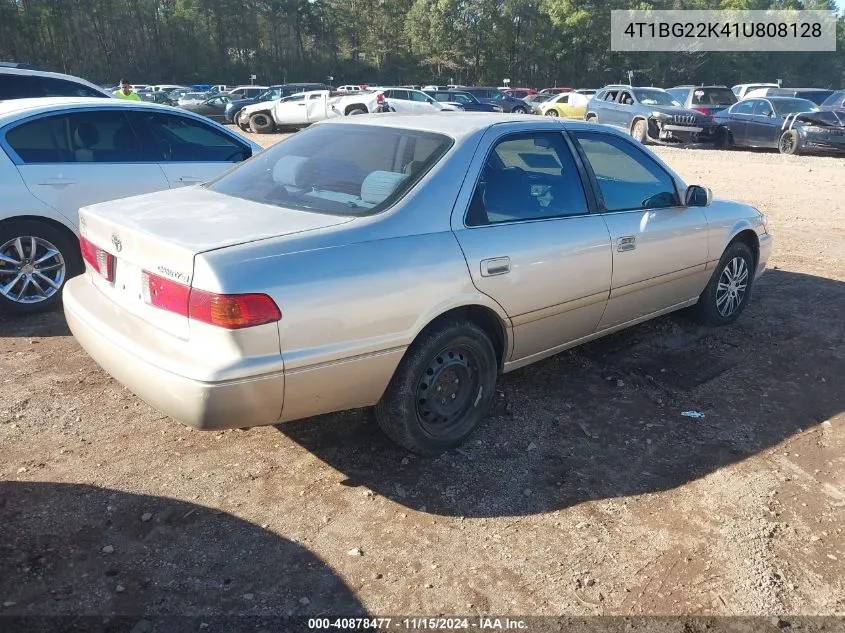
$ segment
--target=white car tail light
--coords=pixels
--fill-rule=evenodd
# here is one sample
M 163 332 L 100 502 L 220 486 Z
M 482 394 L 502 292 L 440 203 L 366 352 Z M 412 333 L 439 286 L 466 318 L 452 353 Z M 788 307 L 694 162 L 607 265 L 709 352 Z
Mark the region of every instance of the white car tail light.
M 106 251 L 98 247 L 94 244 L 84 237 L 80 237 L 80 249 L 84 259 L 89 265 L 105 279 L 111 283 L 114 279 L 114 256 Z

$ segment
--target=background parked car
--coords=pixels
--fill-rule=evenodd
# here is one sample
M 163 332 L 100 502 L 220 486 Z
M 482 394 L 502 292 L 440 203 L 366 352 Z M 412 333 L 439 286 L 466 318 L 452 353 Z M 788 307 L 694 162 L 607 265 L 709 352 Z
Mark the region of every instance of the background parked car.
M 183 94 L 178 98 L 177 103 L 180 107 L 184 107 L 187 105 L 194 103 L 200 103 L 211 97 L 211 93 L 207 92 L 189 92 Z
M 535 106 L 534 113 L 545 116 L 566 118 L 579 120 L 583 120 L 585 116 L 589 100 L 588 96 L 573 92 L 568 92 L 555 95 L 550 99 Z
M 422 91 L 400 88 L 384 88 L 380 90 L 387 105 L 391 111 L 395 112 L 411 114 L 422 114 L 436 112 L 446 110 L 457 110 L 462 108 L 460 106 L 443 103 L 437 101 L 426 93 Z
M 164 105 L 173 106 L 177 105 L 176 101 L 170 98 L 169 94 L 164 91 L 155 91 L 145 90 L 137 92 L 137 93 L 140 98 L 146 102 L 157 103 Z
M 267 86 L 251 86 L 239 86 L 231 89 L 225 92 L 231 99 L 240 99 L 253 98 L 258 96 L 270 88 Z M 214 94 L 220 94 L 219 90 Z
M 207 181 L 261 149 L 234 133 L 197 115 L 150 103 L 97 98 L 78 99 L 44 98 L 0 103 L 0 287 L 0 310 L 21 313 L 41 311 L 56 303 L 65 279 L 82 271 L 78 240 L 78 208 L 89 204 Z
M 691 86 L 679 86 L 666 90 L 670 95 L 684 107 L 698 111 L 706 115 L 712 115 L 733 105 L 737 100 L 735 94 L 725 86 Z
M 845 90 L 839 90 L 832 93 L 820 106 L 824 110 L 830 110 L 845 109 Z
M 783 154 L 796 154 L 809 151 L 845 151 L 845 115 L 839 116 L 837 111 L 823 111 L 811 101 L 793 97 L 768 97 L 745 99 L 716 115 L 715 120 L 717 127 L 714 138 L 717 146 L 776 148 Z
M 778 83 L 757 83 L 741 84 L 733 86 L 731 89 L 737 98 L 737 100 L 741 100 L 746 97 L 748 92 L 762 88 L 778 87 Z
M 538 94 L 529 95 L 525 97 L 524 101 L 536 109 L 536 106 L 551 99 L 556 95 L 549 93 L 536 93 Z
M 528 96 L 533 94 L 537 94 L 538 91 L 530 88 L 507 88 L 502 91 L 518 99 L 524 99 Z
M 74 76 L 59 73 L 47 72 L 33 69 L 29 65 L 6 62 L 0 65 L 0 101 L 14 99 L 41 97 L 86 97 L 111 98 L 112 94 L 92 83 Z
M 469 93 L 464 91 L 454 90 L 447 90 L 445 91 L 425 91 L 426 94 L 440 103 L 457 106 L 466 111 L 485 112 L 502 112 L 501 107 L 492 104 L 479 101 L 476 97 Z
M 522 99 L 518 99 L 496 88 L 490 87 L 467 87 L 464 91 L 474 95 L 478 100 L 502 107 L 502 111 L 507 113 L 526 114 L 532 112 L 532 107 Z
M 589 97 L 593 96 L 598 92 L 597 89 L 575 89 L 574 92 L 585 95 Z
M 819 106 L 835 92 L 833 90 L 816 88 L 769 88 L 764 96 L 771 97 L 775 96 L 794 97 L 808 100 Z M 757 94 L 749 93 L 746 98 L 759 96 Z
M 572 91 L 572 89 L 567 87 L 552 87 L 550 88 L 545 88 L 540 91 L 540 93 L 545 94 L 558 94 Z
M 191 102 L 181 106 L 186 110 L 202 115 L 216 122 L 225 122 L 225 109 L 231 100 L 228 95 L 217 95 L 200 102 Z
M 709 141 L 713 130 L 712 118 L 699 112 L 682 107 L 668 92 L 658 88 L 614 85 L 601 90 L 589 102 L 585 116 L 586 120 L 609 125 L 627 132 L 643 143 L 651 141 L 673 143 L 684 143 Z

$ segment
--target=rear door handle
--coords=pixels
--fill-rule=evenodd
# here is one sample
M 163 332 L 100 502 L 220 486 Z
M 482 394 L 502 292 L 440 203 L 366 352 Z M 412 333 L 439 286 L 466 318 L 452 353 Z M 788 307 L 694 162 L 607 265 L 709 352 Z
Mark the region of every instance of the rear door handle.
M 636 247 L 635 236 L 625 236 L 617 239 L 617 251 L 620 252 L 633 251 Z
M 37 184 L 44 186 L 49 186 L 59 188 L 69 186 L 77 183 L 74 181 L 62 178 L 49 178 Z
M 486 259 L 481 261 L 481 273 L 482 277 L 492 276 L 506 274 L 510 271 L 510 259 L 506 256 L 500 257 Z

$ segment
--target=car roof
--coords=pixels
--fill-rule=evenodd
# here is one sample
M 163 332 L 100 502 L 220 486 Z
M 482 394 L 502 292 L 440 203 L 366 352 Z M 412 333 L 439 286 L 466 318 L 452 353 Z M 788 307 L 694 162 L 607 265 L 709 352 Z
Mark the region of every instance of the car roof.
M 145 101 L 130 101 L 119 99 L 107 99 L 91 97 L 44 97 L 40 98 L 15 99 L 0 102 L 0 126 L 28 116 L 50 112 L 90 107 L 126 108 L 161 109 L 168 111 L 174 111 L 172 107 Z M 183 109 L 178 112 L 185 112 Z
M 527 131 L 544 129 L 548 131 L 550 123 L 563 129 L 580 130 L 596 130 L 596 124 L 569 120 L 564 121 L 542 117 L 496 113 L 474 112 L 444 112 L 428 114 L 414 114 L 385 113 L 350 117 L 340 117 L 321 122 L 316 125 L 362 125 L 398 128 L 426 132 L 444 134 L 456 139 L 461 139 L 496 125 L 519 124 L 512 127 Z M 602 127 L 602 131 L 614 133 L 612 129 Z
M 31 67 L 23 66 L 0 66 L 0 75 L 4 74 L 9 75 L 34 76 L 47 77 L 79 83 L 101 92 L 105 95 L 108 94 L 103 88 L 84 79 L 76 76 L 60 73 L 38 70 Z

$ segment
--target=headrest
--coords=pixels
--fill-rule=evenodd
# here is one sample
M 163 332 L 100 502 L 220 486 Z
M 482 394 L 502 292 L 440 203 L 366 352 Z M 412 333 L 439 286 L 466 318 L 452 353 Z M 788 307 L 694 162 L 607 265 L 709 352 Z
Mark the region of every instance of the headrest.
M 382 202 L 390 196 L 399 184 L 407 178 L 406 174 L 395 172 L 378 170 L 369 174 L 364 180 L 361 186 L 361 198 L 363 202 L 370 204 L 376 205 Z
M 308 159 L 305 157 L 293 155 L 288 155 L 281 158 L 277 161 L 273 168 L 272 176 L 275 183 L 286 186 L 297 187 L 297 178 L 303 165 Z
M 99 142 L 99 134 L 97 129 L 92 123 L 81 123 L 76 128 L 74 135 L 75 142 L 80 147 L 85 148 L 89 148 L 95 145 Z

